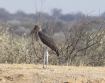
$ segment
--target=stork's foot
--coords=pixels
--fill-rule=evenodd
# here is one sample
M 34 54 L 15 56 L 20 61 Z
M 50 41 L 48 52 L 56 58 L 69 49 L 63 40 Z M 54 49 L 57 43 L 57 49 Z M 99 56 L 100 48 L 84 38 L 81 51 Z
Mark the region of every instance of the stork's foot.
M 43 65 L 43 69 L 47 69 L 48 68 L 47 65 Z

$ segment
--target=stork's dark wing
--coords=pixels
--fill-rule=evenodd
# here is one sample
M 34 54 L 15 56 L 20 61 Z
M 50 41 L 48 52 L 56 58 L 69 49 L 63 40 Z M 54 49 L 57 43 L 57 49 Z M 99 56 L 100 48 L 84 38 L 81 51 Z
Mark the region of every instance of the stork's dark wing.
M 52 38 L 49 37 L 49 36 L 42 32 L 38 32 L 38 34 L 42 42 L 54 51 L 56 52 L 57 56 L 59 56 L 59 51 L 55 43 Z

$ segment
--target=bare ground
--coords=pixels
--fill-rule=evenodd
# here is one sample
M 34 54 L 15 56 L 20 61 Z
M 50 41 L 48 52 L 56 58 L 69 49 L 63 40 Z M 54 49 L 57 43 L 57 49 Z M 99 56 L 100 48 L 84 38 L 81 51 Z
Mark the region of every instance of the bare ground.
M 13 65 L 7 64 L 0 64 L 0 83 L 105 83 L 105 67 L 83 67 L 79 66 L 81 67 L 69 66 L 71 67 L 65 66 L 53 66 L 49 65 L 47 69 L 43 69 L 43 65 L 39 65 L 27 64 L 11 64 Z

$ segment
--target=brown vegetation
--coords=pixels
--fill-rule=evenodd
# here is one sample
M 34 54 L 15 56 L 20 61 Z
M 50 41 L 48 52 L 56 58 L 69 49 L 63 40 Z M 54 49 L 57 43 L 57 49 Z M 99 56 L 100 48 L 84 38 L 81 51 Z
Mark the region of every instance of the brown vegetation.
M 105 33 L 104 22 L 105 21 L 96 19 L 90 20 L 87 19 L 79 21 L 73 23 L 70 27 L 70 25 L 63 27 L 66 29 L 61 33 L 64 34 L 64 41 L 59 41 L 56 42 L 60 50 L 60 57 L 58 58 L 56 57 L 54 52 L 53 52 L 49 49 L 50 56 L 49 57 L 49 62 L 50 64 L 71 65 L 75 65 L 80 66 L 78 65 L 91 66 L 104 66 L 105 64 L 105 51 L 104 53 L 105 45 L 104 47 L 105 41 L 104 43 L 105 37 Z M 13 28 L 10 28 L 10 25 L 6 25 L 4 26 L 0 26 L 0 50 L 0 63 L 28 63 L 26 64 L 33 63 L 37 64 L 39 63 L 43 63 L 43 47 L 40 41 L 38 42 L 37 43 L 34 39 L 33 41 L 31 37 L 26 34 L 21 35 L 21 36 L 11 32 L 9 31 Z M 66 23 L 65 25 L 67 25 Z M 59 36 L 58 39 L 59 40 Z

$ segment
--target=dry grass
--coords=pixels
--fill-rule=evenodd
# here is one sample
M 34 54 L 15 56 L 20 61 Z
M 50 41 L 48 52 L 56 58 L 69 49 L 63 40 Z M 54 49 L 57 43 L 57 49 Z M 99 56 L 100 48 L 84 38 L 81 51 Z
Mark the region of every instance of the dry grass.
M 105 83 L 105 68 L 103 67 L 77 67 L 69 66 L 71 67 L 65 66 L 53 66 L 49 65 L 47 69 L 43 69 L 42 66 L 43 65 L 39 65 L 25 64 L 11 64 L 13 65 L 7 64 L 1 64 L 0 67 L 0 83 Z
M 15 36 L 13 33 L 9 33 L 8 30 L 3 30 L 1 31 L 0 32 L 0 63 L 18 63 L 16 64 L 21 63 L 28 63 L 26 64 L 33 63 L 38 63 L 36 62 L 40 59 L 36 56 L 39 55 L 37 56 L 41 56 L 41 51 L 42 53 L 41 49 L 41 45 L 38 43 L 34 41 L 34 45 L 32 42 L 32 38 L 30 37 L 23 36 L 19 36 L 15 34 Z

